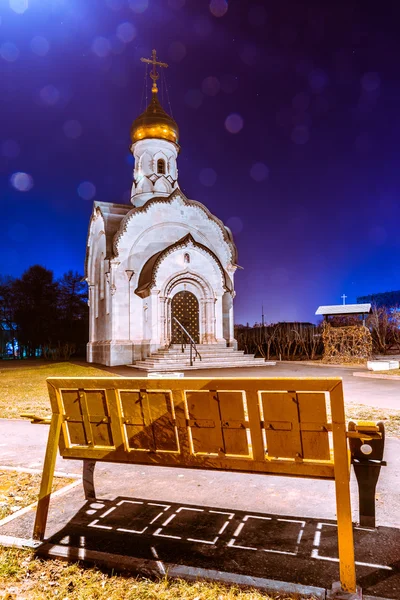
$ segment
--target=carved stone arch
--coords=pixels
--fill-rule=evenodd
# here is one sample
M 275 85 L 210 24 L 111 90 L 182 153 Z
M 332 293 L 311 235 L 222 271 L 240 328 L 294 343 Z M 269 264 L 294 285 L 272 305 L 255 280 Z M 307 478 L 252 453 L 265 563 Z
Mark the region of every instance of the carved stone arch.
M 191 283 L 198 291 L 198 299 L 214 298 L 214 293 L 211 285 L 203 278 L 187 269 L 179 273 L 176 273 L 167 279 L 160 291 L 161 295 L 165 297 L 171 297 L 174 289 L 180 284 Z
M 171 190 L 171 186 L 165 178 L 166 177 L 162 176 L 154 183 L 154 191 L 157 192 L 162 192 L 169 193 Z
M 149 169 L 148 169 L 150 172 L 153 171 L 153 159 L 152 155 L 149 151 L 145 150 L 140 156 L 138 163 L 138 171 L 139 169 L 143 172 L 141 173 L 146 173 L 147 169 L 146 168 L 145 161 L 148 161 Z
M 195 241 L 191 234 L 188 234 L 175 243 L 152 256 L 143 266 L 139 275 L 138 286 L 134 293 L 143 297 L 148 294 L 150 289 L 154 287 L 159 269 L 162 263 L 169 255 L 178 250 L 184 249 L 193 248 L 205 255 L 211 260 L 220 274 L 221 287 L 225 291 L 231 291 L 228 282 L 228 278 L 218 258 L 212 251 L 202 244 Z

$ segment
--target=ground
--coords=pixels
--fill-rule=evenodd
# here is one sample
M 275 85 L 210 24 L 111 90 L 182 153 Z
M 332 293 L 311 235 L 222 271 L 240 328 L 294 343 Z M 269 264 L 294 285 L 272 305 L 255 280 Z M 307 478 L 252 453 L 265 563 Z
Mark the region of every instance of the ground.
M 115 502 L 122 497 L 141 499 L 149 498 L 156 502 L 167 502 L 177 514 L 182 502 L 187 506 L 195 504 L 201 510 L 209 510 L 210 506 L 235 512 L 236 517 L 251 514 L 265 514 L 266 508 L 274 520 L 281 516 L 289 523 L 298 523 L 299 515 L 307 519 L 309 529 L 317 526 L 317 517 L 328 522 L 336 517 L 333 489 L 330 482 L 239 474 L 123 465 L 99 465 L 96 469 L 96 490 L 105 503 Z M 213 600 L 240 598 L 248 600 L 269 597 L 256 592 L 244 593 L 212 584 L 202 583 L 191 584 L 165 580 L 154 582 L 148 580 L 110 576 L 95 570 L 53 561 L 45 562 L 33 558 L 30 550 L 3 549 L 0 553 L 0 598 L 37 600 L 56 597 L 80 600 L 92 598 L 159 598 L 167 600 L 179 598 Z M 361 544 L 360 548 L 381 548 L 390 557 L 391 548 L 398 546 L 397 533 L 400 527 L 398 499 L 400 495 L 398 475 L 400 448 L 399 431 L 400 413 L 399 382 L 379 379 L 370 379 L 353 376 L 356 369 L 312 366 L 282 363 L 272 367 L 239 370 L 242 376 L 343 376 L 347 418 L 385 420 L 388 434 L 386 457 L 389 464 L 382 472 L 377 492 L 377 513 L 379 529 L 387 536 L 384 542 L 380 539 Z M 49 405 L 43 379 L 49 375 L 145 375 L 142 371 L 124 367 L 108 368 L 69 363 L 32 365 L 1 365 L 0 380 L 15 392 L 14 381 L 21 391 L 29 384 L 35 392 L 34 403 L 31 394 L 21 394 L 17 400 L 18 410 L 12 412 L 8 403 L 9 394 L 0 392 L 0 416 L 18 416 L 19 412 L 32 411 L 49 414 Z M 2 419 L 0 423 L 0 464 L 41 470 L 48 431 L 48 426 L 33 426 L 27 421 Z M 85 505 L 80 485 L 58 499 L 50 515 L 48 532 L 51 536 Z M 29 537 L 32 530 L 32 511 L 23 517 L 1 528 L 0 534 Z M 80 461 L 67 461 L 57 458 L 56 470 L 77 474 L 81 472 Z M 237 371 L 192 371 L 189 376 L 238 376 Z M 382 583 L 373 590 L 379 597 L 400 598 L 398 583 L 394 583 L 396 589 L 388 594 Z M 325 579 L 328 568 L 336 563 L 326 563 L 314 577 Z M 357 487 L 352 477 L 353 510 L 357 513 Z M 244 562 L 241 571 L 251 573 L 251 567 Z M 314 566 L 305 562 L 306 573 Z M 393 573 L 388 581 L 398 581 Z M 254 567 L 260 558 L 254 557 Z
M 0 361 L 0 418 L 18 418 L 23 412 L 35 412 L 44 415 L 50 413 L 50 408 L 45 378 L 52 376 L 103 376 L 109 374 L 99 369 L 83 363 L 61 362 L 50 362 L 41 360 L 9 361 Z
M 1 548 L 0 553 L 0 597 L 4 600 L 52 600 L 56 597 L 65 600 L 262 600 L 269 600 L 271 596 L 252 590 L 242 590 L 235 586 L 227 587 L 217 583 L 208 583 L 204 582 L 188 583 L 182 580 L 171 580 L 166 577 L 158 581 L 132 577 L 114 576 L 95 569 L 84 568 L 75 563 L 69 564 L 57 560 L 45 561 L 33 558 L 33 551 Z M 296 596 L 279 594 L 279 600 L 295 600 Z

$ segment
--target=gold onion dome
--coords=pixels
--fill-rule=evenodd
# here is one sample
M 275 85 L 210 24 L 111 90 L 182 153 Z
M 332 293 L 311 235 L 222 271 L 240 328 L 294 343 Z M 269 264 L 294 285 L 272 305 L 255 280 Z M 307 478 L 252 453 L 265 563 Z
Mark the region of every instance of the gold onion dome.
M 178 126 L 174 119 L 165 111 L 158 100 L 157 93 L 153 91 L 152 96 L 152 100 L 146 109 L 133 123 L 131 129 L 131 140 L 134 143 L 140 140 L 152 138 L 164 139 L 178 144 L 179 132 Z

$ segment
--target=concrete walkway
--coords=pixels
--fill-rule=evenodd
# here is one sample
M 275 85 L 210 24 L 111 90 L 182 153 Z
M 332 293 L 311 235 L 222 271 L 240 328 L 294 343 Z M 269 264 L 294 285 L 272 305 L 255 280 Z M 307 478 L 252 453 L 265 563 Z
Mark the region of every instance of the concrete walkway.
M 350 368 L 313 366 L 296 363 L 279 362 L 274 366 L 257 367 L 236 369 L 192 370 L 185 375 L 192 377 L 220 377 L 224 376 L 237 377 L 342 377 L 343 381 L 345 402 L 350 403 L 363 404 L 374 407 L 400 410 L 400 381 L 396 380 L 361 378 L 352 374 L 360 371 L 360 367 Z M 125 377 L 143 377 L 143 371 L 137 370 L 131 367 L 102 367 L 102 369 Z

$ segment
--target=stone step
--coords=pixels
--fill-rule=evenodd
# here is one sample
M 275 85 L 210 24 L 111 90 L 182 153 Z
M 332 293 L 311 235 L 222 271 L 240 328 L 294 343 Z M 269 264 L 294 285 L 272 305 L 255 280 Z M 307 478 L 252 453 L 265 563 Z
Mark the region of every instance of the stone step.
M 195 363 L 192 367 L 188 364 L 183 364 L 165 365 L 167 364 L 159 365 L 154 365 L 145 361 L 139 361 L 133 365 L 129 365 L 127 366 L 150 372 L 175 372 L 181 370 L 197 370 L 206 369 L 229 368 L 236 368 L 253 367 L 268 366 L 269 363 L 266 362 L 262 359 L 250 359 L 252 360 L 238 361 L 234 361 L 225 364 L 217 363 L 205 363 L 207 362 Z
M 236 350 L 232 347 L 228 347 L 220 348 L 212 346 L 200 347 L 202 346 L 197 346 L 197 351 L 201 354 L 216 353 L 220 353 L 229 354 L 237 352 L 243 353 L 243 351 Z M 165 349 L 158 349 L 156 354 L 175 354 L 179 353 L 182 354 L 182 350 L 179 346 L 178 348 L 173 347 Z M 184 350 L 183 353 L 189 354 L 191 348 L 187 346 Z
M 234 354 L 230 353 L 224 354 L 226 353 L 209 353 L 205 354 L 200 352 L 200 356 L 204 359 L 215 358 L 225 360 L 231 360 L 235 357 L 239 357 L 245 356 L 244 353 L 240 353 Z M 162 360 L 169 360 L 167 359 L 177 360 L 188 359 L 190 355 L 189 353 L 182 353 L 160 354 L 152 354 L 151 358 Z M 195 353 L 192 355 L 195 356 Z

